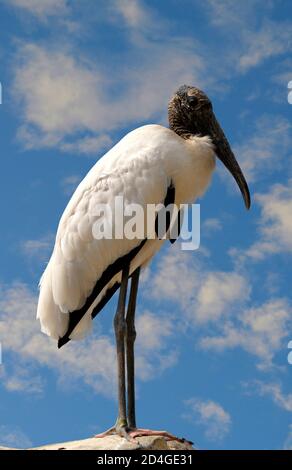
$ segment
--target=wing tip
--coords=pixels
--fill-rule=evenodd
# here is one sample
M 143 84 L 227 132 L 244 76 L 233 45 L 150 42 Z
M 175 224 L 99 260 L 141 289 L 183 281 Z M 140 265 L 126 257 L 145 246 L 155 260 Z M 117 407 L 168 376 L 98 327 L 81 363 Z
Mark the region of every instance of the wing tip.
M 60 338 L 59 337 L 58 344 L 58 349 L 59 349 L 70 341 L 70 338 L 65 335 L 64 337 Z

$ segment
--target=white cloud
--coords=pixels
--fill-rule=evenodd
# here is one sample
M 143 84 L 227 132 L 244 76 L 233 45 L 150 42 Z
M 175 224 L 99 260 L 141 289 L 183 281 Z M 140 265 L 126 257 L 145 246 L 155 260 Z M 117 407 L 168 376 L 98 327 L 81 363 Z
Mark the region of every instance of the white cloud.
M 291 252 L 292 250 L 292 223 L 291 219 L 292 207 L 292 181 L 290 180 L 286 186 L 283 184 L 277 184 L 272 187 L 270 192 L 266 194 L 258 194 L 256 198 L 261 207 L 261 222 L 260 220 L 262 241 L 270 244 L 271 250 L 278 252 L 282 251 Z
M 200 287 L 197 295 L 198 301 L 198 306 L 196 311 L 197 317 L 200 321 L 210 320 L 219 318 L 226 313 L 226 311 L 239 302 L 244 301 L 248 299 L 250 290 L 248 286 L 245 278 L 241 275 L 234 272 L 213 272 L 207 274 Z
M 86 342 L 75 344 L 70 344 L 63 350 L 58 350 L 55 342 L 40 333 L 39 325 L 35 317 L 36 311 L 37 298 L 23 285 L 17 284 L 7 289 L 2 289 L 0 305 L 1 316 L 0 321 L 0 336 L 3 348 L 4 364 L 7 373 L 8 367 L 4 355 L 10 352 L 18 355 L 21 366 L 29 369 L 30 365 L 41 365 L 55 369 L 59 376 L 71 381 L 81 379 L 96 391 L 103 393 L 112 393 L 115 373 L 115 349 L 110 339 L 102 335 L 96 339 L 91 338 Z M 13 373 L 14 379 L 19 375 L 15 369 Z M 10 376 L 6 373 L 6 386 Z M 103 358 L 99 362 L 98 358 Z
M 160 302 L 171 303 L 172 307 L 168 314 L 177 331 L 194 329 L 196 333 L 196 344 L 203 349 L 221 352 L 232 349 L 240 348 L 256 357 L 258 368 L 265 369 L 274 367 L 274 357 L 282 347 L 283 343 L 291 326 L 291 306 L 288 299 L 271 297 L 261 304 L 249 306 L 253 295 L 249 279 L 238 271 L 213 271 L 205 260 L 201 259 L 200 252 L 196 252 L 196 261 L 178 248 L 172 247 L 160 259 L 153 275 L 147 277 L 144 283 L 144 295 Z
M 200 84 L 206 72 L 204 63 L 198 52 L 195 43 L 187 39 L 173 39 L 169 37 L 158 43 L 142 39 L 135 44 L 133 53 L 118 65 L 94 63 L 89 57 L 79 56 L 58 44 L 58 49 L 30 44 L 21 45 L 15 65 L 13 94 L 20 106 L 22 122 L 18 134 L 19 139 L 27 149 L 58 146 L 61 150 L 80 153 L 91 153 L 96 152 L 111 144 L 109 133 L 117 127 L 148 120 L 153 117 L 159 121 L 161 117 L 166 118 L 168 100 L 177 87 L 186 82 Z M 121 90 L 119 95 L 110 93 L 114 89 Z M 81 130 L 86 135 L 80 140 L 79 134 Z
M 128 26 L 132 28 L 143 28 L 149 20 L 149 13 L 144 6 L 141 1 L 137 0 L 113 0 L 111 7 L 113 11 L 115 11 L 121 15 L 123 19 Z
M 237 316 L 232 321 L 228 321 L 223 324 L 220 333 L 216 335 L 208 336 L 203 337 L 200 341 L 200 346 L 205 349 L 210 350 L 223 351 L 227 349 L 237 348 L 241 348 L 254 355 L 259 359 L 258 367 L 263 369 L 272 366 L 274 356 L 281 347 L 283 343 L 283 339 L 287 337 L 287 333 L 291 322 L 291 308 L 285 299 L 275 299 L 267 302 L 258 307 L 238 311 Z
M 291 23 L 266 21 L 260 29 L 252 32 L 250 31 L 246 33 L 244 37 L 246 45 L 245 48 L 245 52 L 239 57 L 239 70 L 246 71 L 253 67 L 257 66 L 269 58 L 283 54 L 291 50 L 291 39 L 292 27 Z
M 258 223 L 259 227 L 259 233 L 258 240 L 245 250 L 231 249 L 230 254 L 235 256 L 235 258 L 241 262 L 249 259 L 256 260 L 261 260 L 272 254 L 281 253 L 291 254 L 292 250 L 292 221 L 291 217 L 292 209 L 292 189 L 291 180 L 289 180 L 287 185 L 279 184 L 272 186 L 269 192 L 264 194 L 255 194 L 254 199 L 259 203 L 261 210 L 261 215 Z
M 268 18 L 273 18 L 273 13 L 274 1 L 268 1 L 264 3 L 259 0 L 251 0 L 243 2 L 235 2 L 232 0 L 222 0 L 219 2 L 215 0 L 208 0 L 204 4 L 212 24 L 221 29 L 228 39 L 232 38 L 232 42 L 229 46 L 225 53 L 225 62 L 230 66 L 235 66 L 236 70 L 240 72 L 246 72 L 250 69 L 260 65 L 265 61 L 273 57 L 279 56 L 290 51 L 291 45 L 291 40 L 292 24 L 288 21 L 276 21 Z
M 52 146 L 61 142 L 64 137 L 69 136 L 76 131 L 82 129 L 94 132 L 98 127 L 106 127 L 106 115 L 104 122 L 102 118 L 104 109 L 102 94 L 103 80 L 97 70 L 86 64 L 81 64 L 72 56 L 64 51 L 51 52 L 45 49 L 29 43 L 21 48 L 21 59 L 18 63 L 15 75 L 14 92 L 16 97 L 23 106 L 24 122 L 20 130 L 19 136 L 24 142 L 27 148 L 32 148 L 40 146 Z
M 88 136 L 73 142 L 66 142 L 60 145 L 60 148 L 62 151 L 88 155 L 92 154 L 95 155 L 102 150 L 106 148 L 110 148 L 111 144 L 112 144 L 112 140 L 109 136 L 104 134 L 105 135 L 96 136 L 94 137 Z
M 188 409 L 188 414 L 184 414 L 184 417 L 192 422 L 200 424 L 205 430 L 205 435 L 209 440 L 216 441 L 222 440 L 230 431 L 232 421 L 229 413 L 219 404 L 210 400 L 204 401 L 197 398 L 191 398 L 184 403 Z
M 51 233 L 39 239 L 35 239 L 27 240 L 21 242 L 21 250 L 26 256 L 31 257 L 35 257 L 41 260 L 47 259 L 48 255 L 52 250 L 54 241 L 54 237 Z
M 248 300 L 250 290 L 247 280 L 241 275 L 232 271 L 210 271 L 206 267 L 200 260 L 198 255 L 196 263 L 194 263 L 192 258 L 188 256 L 190 254 L 174 248 L 162 257 L 158 265 L 158 270 L 150 280 L 151 285 L 148 289 L 152 296 L 157 299 L 162 299 L 176 302 L 184 313 L 184 320 L 200 323 L 215 322 L 224 317 L 231 315 L 235 306 L 237 310 L 242 303 Z
M 138 346 L 145 351 L 159 349 L 163 343 L 163 338 L 170 336 L 173 332 L 173 327 L 172 323 L 170 319 L 164 316 L 159 315 L 155 315 L 152 313 L 147 311 L 142 314 L 138 316 L 136 325 L 137 331 L 141 333 L 138 338 Z
M 151 11 L 139 0 L 99 0 L 98 4 L 93 2 L 93 5 L 83 5 L 84 2 L 71 2 L 67 0 L 4 0 L 8 5 L 13 7 L 16 11 L 28 13 L 44 23 L 48 23 L 48 21 L 54 17 L 55 24 L 49 26 L 55 26 L 56 22 L 67 28 L 71 32 L 79 31 L 82 21 L 82 15 L 79 14 L 78 7 L 87 8 L 89 13 L 95 20 L 95 15 L 111 22 L 114 20 L 119 26 L 123 25 L 130 30 L 136 30 L 141 32 L 146 26 L 153 26 L 151 16 Z M 79 18 L 79 24 L 71 20 L 72 16 L 72 9 Z M 87 16 L 87 24 L 93 19 Z
M 137 335 L 136 350 L 137 354 L 136 361 L 137 367 L 139 371 L 140 378 L 144 380 L 148 380 L 152 377 L 160 373 L 164 370 L 173 366 L 177 363 L 178 357 L 178 352 L 174 346 L 169 351 L 169 342 L 167 342 L 174 333 L 174 324 L 172 320 L 164 315 L 160 312 L 156 315 L 148 311 L 143 313 L 138 315 L 136 323 Z
M 114 339 L 101 333 L 89 337 L 83 341 L 70 343 L 59 351 L 55 341 L 40 333 L 39 324 L 35 317 L 36 313 L 37 297 L 31 293 L 24 284 L 16 284 L 8 288 L 2 287 L 0 305 L 0 338 L 3 350 L 3 363 L 5 368 L 2 372 L 2 383 L 8 389 L 15 392 L 22 391 L 33 393 L 40 393 L 44 384 L 43 378 L 38 374 L 37 366 L 47 367 L 55 371 L 59 381 L 63 386 L 67 386 L 77 381 L 81 380 L 96 392 L 108 395 L 115 393 L 116 373 L 116 357 Z M 165 369 L 174 365 L 178 356 L 175 351 L 170 355 L 166 349 L 166 341 L 172 332 L 171 325 L 158 319 L 149 311 L 140 316 L 137 326 L 138 335 L 136 360 L 137 368 L 137 377 L 143 380 L 150 380 Z M 97 319 L 95 323 L 95 331 L 100 325 Z M 155 325 L 156 330 L 154 334 L 151 328 Z M 13 355 L 11 360 L 8 356 L 9 352 Z
M 39 375 L 26 364 L 20 365 L 16 364 L 2 371 L 2 382 L 7 390 L 14 392 L 22 392 L 29 393 L 38 394 L 42 392 L 44 387 L 44 382 L 41 376 Z
M 80 182 L 82 178 L 80 176 L 76 175 L 71 175 L 62 179 L 61 184 L 61 186 L 63 190 L 66 195 L 72 195 L 72 194 L 75 190 L 77 186 Z
M 209 218 L 205 220 L 202 226 L 202 234 L 203 236 L 207 234 L 222 230 L 223 226 L 222 227 L 222 223 L 219 219 L 215 218 Z
M 220 27 L 229 28 L 233 30 L 239 25 L 241 26 L 249 21 L 251 17 L 258 0 L 250 0 L 243 2 L 235 2 L 232 0 L 222 0 L 219 2 L 216 0 L 207 0 L 205 3 L 211 22 L 215 25 Z
M 4 446 L 14 448 L 24 449 L 32 446 L 30 439 L 26 435 L 19 427 L 10 425 L 0 425 L 0 446 Z
M 284 443 L 283 450 L 292 450 L 292 424 L 290 424 L 289 428 L 289 432 L 287 438 L 286 438 Z
M 19 8 L 32 14 L 36 16 L 41 19 L 44 19 L 51 16 L 65 15 L 68 11 L 67 0 L 10 0 L 6 3 L 15 7 Z
M 292 393 L 284 394 L 281 385 L 278 383 L 268 383 L 256 380 L 251 382 L 243 384 L 248 394 L 256 394 L 260 396 L 269 396 L 273 401 L 276 405 L 288 412 L 292 412 Z
M 250 183 L 267 177 L 268 172 L 275 172 L 275 167 L 279 170 L 283 166 L 284 158 L 290 149 L 290 145 L 292 134 L 292 126 L 290 122 L 281 116 L 272 116 L 266 115 L 256 121 L 252 135 L 244 140 L 241 144 L 237 145 L 234 149 L 247 180 Z

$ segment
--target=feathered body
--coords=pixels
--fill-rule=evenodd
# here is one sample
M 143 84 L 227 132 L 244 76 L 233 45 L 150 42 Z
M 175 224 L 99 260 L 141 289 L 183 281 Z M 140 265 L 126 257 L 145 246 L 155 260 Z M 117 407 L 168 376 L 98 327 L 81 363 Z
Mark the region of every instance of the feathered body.
M 107 267 L 126 254 L 142 241 L 137 239 L 94 239 L 92 228 L 98 217 L 94 208 L 101 204 L 114 205 L 115 196 L 123 196 L 125 204 L 134 203 L 143 205 L 163 203 L 169 186 L 172 182 L 175 188 L 175 201 L 176 205 L 192 202 L 206 190 L 215 166 L 215 158 L 212 140 L 207 136 L 194 136 L 184 139 L 171 130 L 159 125 L 147 125 L 130 132 L 97 162 L 76 189 L 61 218 L 58 229 L 53 253 L 40 281 L 40 294 L 37 315 L 40 321 L 42 331 L 57 340 L 66 333 L 69 323 L 70 313 L 82 307 Z M 87 311 L 70 336 L 71 339 L 81 339 L 90 328 L 92 320 L 91 314 L 94 307 L 99 303 L 110 287 L 121 280 L 121 271 L 109 281 Z M 148 240 L 130 264 L 130 274 L 139 266 L 144 267 L 162 245 L 163 239 Z

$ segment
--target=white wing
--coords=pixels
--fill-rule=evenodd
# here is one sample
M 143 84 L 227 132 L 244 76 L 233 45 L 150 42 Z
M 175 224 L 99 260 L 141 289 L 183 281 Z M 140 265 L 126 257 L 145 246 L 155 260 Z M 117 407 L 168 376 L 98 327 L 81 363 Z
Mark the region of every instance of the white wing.
M 96 283 L 108 266 L 140 244 L 142 240 L 114 239 L 95 239 L 93 235 L 93 227 L 98 218 L 96 208 L 101 204 L 106 204 L 113 207 L 116 196 L 123 196 L 125 204 L 136 203 L 145 206 L 146 204 L 163 202 L 170 182 L 170 178 L 161 164 L 161 156 L 151 141 L 153 134 L 159 132 L 161 126 L 145 126 L 129 134 L 107 153 L 103 158 L 98 161 L 77 188 L 64 212 L 59 224 L 53 253 L 40 282 L 40 295 L 37 315 L 41 322 L 42 331 L 57 339 L 65 334 L 68 326 L 69 313 L 81 308 L 92 291 Z M 70 338 L 79 338 L 90 326 L 90 317 L 91 309 Z M 144 260 L 140 258 L 140 263 L 146 262 L 153 253 L 149 248 L 144 250 Z M 107 287 L 113 284 L 113 280 Z
M 172 181 L 175 187 L 176 203 L 189 202 L 205 191 L 214 167 L 214 158 L 212 145 L 208 137 L 196 137 L 189 141 L 185 141 L 170 130 L 158 125 L 149 125 L 136 129 L 127 135 L 97 162 L 77 188 L 62 216 L 58 229 L 53 253 L 40 282 L 40 293 L 37 316 L 40 320 L 43 332 L 57 339 L 63 337 L 68 328 L 70 313 L 88 305 L 86 302 L 98 280 L 109 266 L 141 243 L 140 239 L 95 239 L 93 235 L 93 227 L 97 219 L 96 209 L 101 203 L 113 207 L 116 196 L 123 196 L 125 204 L 135 203 L 143 206 L 160 203 L 164 201 L 169 186 Z M 91 328 L 91 312 L 107 291 L 115 282 L 120 280 L 120 272 L 102 289 L 96 300 L 87 311 L 70 336 L 71 339 L 79 339 Z M 156 239 L 147 242 L 132 262 L 130 267 L 131 273 L 138 266 L 144 266 L 161 246 L 162 242 Z

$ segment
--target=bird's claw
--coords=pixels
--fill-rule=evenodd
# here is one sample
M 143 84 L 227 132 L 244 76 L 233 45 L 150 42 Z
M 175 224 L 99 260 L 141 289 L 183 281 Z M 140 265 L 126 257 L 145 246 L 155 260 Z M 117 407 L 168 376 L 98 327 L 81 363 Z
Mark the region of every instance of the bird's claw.
M 193 442 L 189 441 L 184 438 L 179 438 L 165 431 L 159 431 L 147 429 L 131 428 L 127 426 L 121 426 L 117 425 L 104 432 L 99 434 L 94 437 L 98 438 L 102 438 L 111 435 L 117 435 L 125 439 L 130 442 L 137 444 L 136 438 L 146 436 L 157 436 L 164 437 L 167 441 L 174 440 L 183 443 L 187 443 L 193 446 Z
M 135 439 L 136 436 L 132 436 L 133 430 L 134 429 L 129 428 L 126 426 L 113 426 L 113 427 L 102 433 L 100 433 L 94 436 L 96 438 L 102 438 L 113 435 L 117 435 L 125 439 L 130 442 L 134 443 L 135 445 L 139 444 Z

